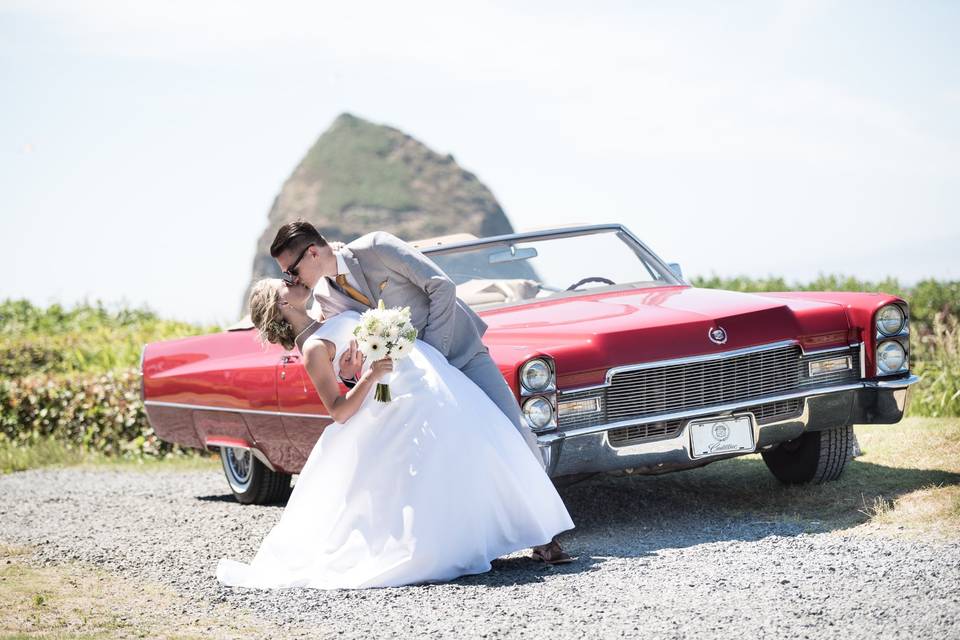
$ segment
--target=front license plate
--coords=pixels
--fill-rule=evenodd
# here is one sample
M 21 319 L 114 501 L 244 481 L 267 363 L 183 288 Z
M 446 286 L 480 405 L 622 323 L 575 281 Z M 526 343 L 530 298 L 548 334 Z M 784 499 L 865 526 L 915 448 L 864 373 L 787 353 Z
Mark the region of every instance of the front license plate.
M 691 441 L 691 454 L 693 458 L 699 458 L 745 451 L 753 452 L 755 445 L 751 417 L 747 415 L 695 421 L 688 422 Z

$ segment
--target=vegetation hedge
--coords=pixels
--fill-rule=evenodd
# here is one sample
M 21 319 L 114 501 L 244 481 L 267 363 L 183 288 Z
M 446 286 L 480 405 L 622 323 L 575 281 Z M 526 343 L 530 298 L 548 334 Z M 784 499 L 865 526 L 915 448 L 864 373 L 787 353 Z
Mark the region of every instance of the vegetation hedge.
M 149 342 L 218 331 L 217 326 L 201 327 L 186 323 L 160 319 L 152 311 L 141 309 L 110 310 L 101 303 L 82 303 L 69 310 L 57 304 L 42 309 L 25 300 L 0 301 L 0 440 L 26 445 L 51 437 L 85 450 L 126 457 L 165 457 L 192 452 L 158 440 L 146 418 L 140 396 L 139 359 L 143 346 Z
M 149 342 L 218 331 L 218 326 L 201 326 L 160 319 L 151 311 L 141 309 L 109 311 L 102 303 L 83 303 L 69 310 L 56 304 L 42 309 L 24 300 L 0 301 L 0 439 L 25 445 L 50 437 L 87 450 L 120 456 L 168 457 L 192 452 L 158 440 L 146 419 L 141 399 L 138 365 L 142 346 Z M 925 280 L 911 287 L 901 286 L 895 279 L 873 282 L 828 275 L 807 283 L 789 283 L 774 277 L 764 279 L 705 277 L 692 278 L 694 286 L 744 291 L 818 290 L 879 291 L 904 297 L 911 305 L 911 369 L 922 378 L 912 391 L 910 414 L 925 416 L 960 416 L 960 282 Z
M 119 456 L 165 456 L 178 449 L 157 438 L 146 419 L 140 395 L 140 377 L 138 369 L 130 368 L 98 374 L 62 375 L 44 375 L 0 380 L 0 437 L 19 445 L 33 444 L 51 438 L 77 445 L 83 449 Z

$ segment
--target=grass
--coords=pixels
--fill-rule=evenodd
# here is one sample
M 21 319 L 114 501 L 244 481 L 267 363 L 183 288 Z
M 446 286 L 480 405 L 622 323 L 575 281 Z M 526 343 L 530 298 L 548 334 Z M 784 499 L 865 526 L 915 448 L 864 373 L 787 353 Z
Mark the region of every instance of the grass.
M 195 606 L 170 588 L 138 579 L 118 577 L 94 566 L 74 561 L 45 566 L 35 566 L 30 562 L 32 550 L 0 543 L 0 639 L 29 638 L 92 640 L 111 638 L 153 638 L 178 639 L 224 638 L 277 636 L 283 631 L 224 604 L 216 605 L 212 615 L 194 612 Z
M 218 470 L 220 466 L 219 456 L 211 451 L 189 456 L 170 456 L 166 458 L 158 458 L 146 455 L 122 457 L 110 456 L 94 451 L 86 451 L 79 447 L 58 440 L 47 438 L 30 445 L 18 445 L 8 440 L 0 439 L 0 473 L 5 474 L 29 469 L 49 467 L 59 467 L 106 468 L 136 470 Z
M 889 534 L 898 536 L 948 540 L 960 539 L 960 419 L 912 417 L 894 425 L 862 425 L 855 428 L 863 454 L 849 462 L 842 476 L 836 481 L 820 485 L 783 486 L 773 477 L 758 454 L 717 462 L 699 469 L 656 476 L 625 477 L 635 500 L 643 504 L 655 504 L 658 511 L 679 513 L 692 511 L 740 520 L 791 523 L 811 532 L 833 531 Z

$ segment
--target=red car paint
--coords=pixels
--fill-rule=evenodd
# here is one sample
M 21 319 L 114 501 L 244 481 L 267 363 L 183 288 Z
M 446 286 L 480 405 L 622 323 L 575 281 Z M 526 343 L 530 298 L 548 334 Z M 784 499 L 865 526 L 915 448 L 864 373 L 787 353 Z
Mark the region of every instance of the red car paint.
M 661 287 L 591 293 L 540 300 L 481 312 L 489 327 L 483 339 L 513 392 L 518 395 L 518 370 L 529 358 L 546 354 L 555 360 L 560 390 L 600 383 L 609 367 L 719 352 L 784 340 L 797 340 L 808 351 L 863 341 L 866 377 L 874 376 L 873 316 L 882 305 L 904 301 L 892 295 L 869 293 L 793 292 L 753 294 L 679 286 Z M 332 422 L 302 366 L 298 355 L 275 345 L 260 346 L 254 330 L 242 330 L 154 343 L 145 346 L 143 365 L 143 389 L 149 420 L 160 438 L 193 448 L 233 443 L 257 448 L 277 471 L 297 474 L 324 428 Z M 707 332 L 719 326 L 728 333 L 725 344 L 714 344 Z

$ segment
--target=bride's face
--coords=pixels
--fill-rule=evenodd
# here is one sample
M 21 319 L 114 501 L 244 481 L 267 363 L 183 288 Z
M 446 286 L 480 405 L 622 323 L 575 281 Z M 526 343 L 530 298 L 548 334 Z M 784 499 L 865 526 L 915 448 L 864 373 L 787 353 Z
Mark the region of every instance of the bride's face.
M 301 310 L 305 309 L 306 305 L 312 294 L 311 290 L 302 284 L 289 285 L 280 279 L 276 279 L 276 285 L 278 289 L 278 296 L 282 304 L 287 304 L 293 307 Z

